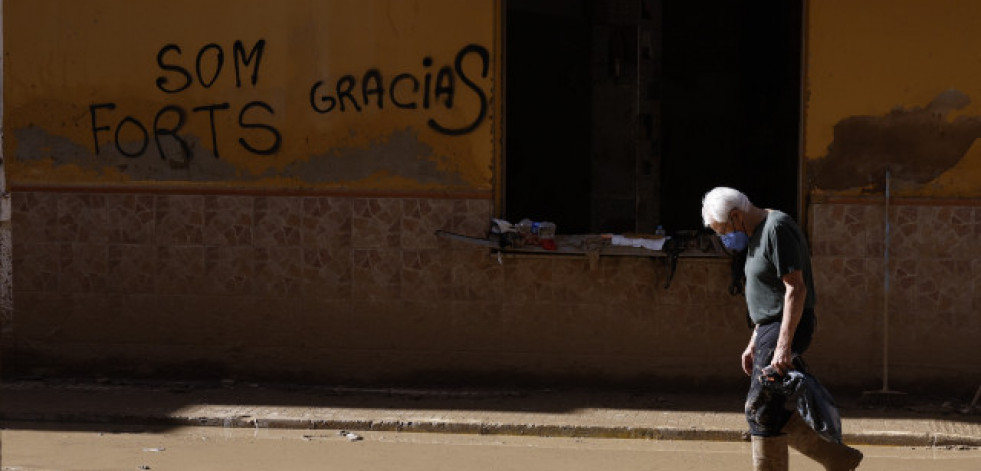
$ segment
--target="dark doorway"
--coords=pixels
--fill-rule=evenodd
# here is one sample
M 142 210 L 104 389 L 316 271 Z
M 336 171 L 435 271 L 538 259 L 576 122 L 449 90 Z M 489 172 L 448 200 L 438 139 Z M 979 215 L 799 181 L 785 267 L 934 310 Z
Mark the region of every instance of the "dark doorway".
M 700 227 L 700 199 L 707 190 L 720 184 L 744 190 L 758 205 L 781 209 L 796 217 L 798 189 L 802 0 L 741 1 L 723 0 L 684 1 L 630 0 L 510 0 L 506 2 L 504 218 L 515 221 L 525 217 L 556 222 L 559 233 L 652 231 L 660 223 L 670 231 Z
M 589 68 L 590 30 L 586 0 L 516 0 L 505 2 L 508 6 L 506 18 L 505 92 L 506 96 L 505 217 L 515 223 L 522 218 L 555 222 L 563 233 L 589 232 L 590 184 L 591 83 Z
M 797 218 L 799 149 L 802 4 L 800 0 L 737 1 L 714 0 L 710 1 L 664 1 L 662 109 L 663 122 L 662 213 L 665 227 L 678 228 L 700 227 L 700 198 L 714 186 L 729 186 L 742 190 L 759 206 L 779 209 Z

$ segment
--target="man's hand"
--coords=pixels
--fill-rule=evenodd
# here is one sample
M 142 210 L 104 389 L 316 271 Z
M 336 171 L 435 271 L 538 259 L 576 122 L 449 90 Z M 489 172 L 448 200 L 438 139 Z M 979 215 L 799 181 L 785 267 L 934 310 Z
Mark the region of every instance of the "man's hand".
M 747 347 L 742 354 L 742 368 L 746 375 L 750 376 L 752 375 L 754 358 L 754 349 L 752 341 Z
M 788 346 L 782 346 L 779 342 L 774 352 L 774 353 L 771 365 L 777 369 L 782 376 L 789 371 L 794 369 L 793 364 L 793 359 L 790 347 Z

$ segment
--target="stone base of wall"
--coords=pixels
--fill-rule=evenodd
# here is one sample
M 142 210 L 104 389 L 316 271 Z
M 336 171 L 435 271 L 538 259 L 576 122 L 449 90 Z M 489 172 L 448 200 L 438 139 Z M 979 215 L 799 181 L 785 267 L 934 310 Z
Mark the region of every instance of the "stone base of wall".
M 957 388 L 968 398 L 976 388 L 981 371 L 978 343 L 981 331 L 981 206 L 931 205 L 926 202 L 909 202 L 891 205 L 889 219 L 889 296 L 885 305 L 885 206 L 883 202 L 814 204 L 811 208 L 811 228 L 816 287 L 819 296 L 820 332 L 811 363 L 816 364 L 830 377 L 868 390 L 881 389 L 884 372 L 884 320 L 888 314 L 888 375 L 891 389 Z
M 603 384 L 679 386 L 745 382 L 737 361 L 748 337 L 742 300 L 728 295 L 729 268 L 726 260 L 682 260 L 669 290 L 663 287 L 668 271 L 663 259 L 604 256 L 594 270 L 584 257 L 519 257 L 499 262 L 485 250 L 434 237 L 437 229 L 473 235 L 484 235 L 493 209 L 491 200 L 258 196 L 172 195 L 27 192 L 14 194 L 14 284 L 17 310 L 5 345 L 6 375 L 89 375 L 156 377 L 227 377 L 346 384 Z
M 122 194 L 27 192 L 14 194 L 13 237 L 15 311 L 3 340 L 4 374 L 249 379 L 348 384 L 622 385 L 672 387 L 746 383 L 737 361 L 748 338 L 742 299 L 728 296 L 728 261 L 682 259 L 670 289 L 662 288 L 668 272 L 662 259 L 604 256 L 593 270 L 584 257 L 516 257 L 499 262 L 485 250 L 434 237 L 436 229 L 481 236 L 493 211 L 491 201 L 479 199 L 376 198 Z M 981 335 L 981 207 L 894 205 L 891 211 L 889 325 L 889 374 L 892 387 L 914 390 L 944 387 L 972 394 L 981 371 L 976 342 Z M 883 356 L 884 209 L 880 204 L 829 204 L 811 206 L 811 228 L 819 322 L 818 334 L 807 356 L 816 373 L 829 385 L 867 391 L 881 388 Z

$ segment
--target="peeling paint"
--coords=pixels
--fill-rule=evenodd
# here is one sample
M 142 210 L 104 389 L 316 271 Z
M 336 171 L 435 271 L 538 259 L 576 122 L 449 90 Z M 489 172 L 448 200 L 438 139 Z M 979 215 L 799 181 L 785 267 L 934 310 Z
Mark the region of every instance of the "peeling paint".
M 417 132 L 410 128 L 393 132 L 383 141 L 373 141 L 368 148 L 345 147 L 332 149 L 326 153 L 313 156 L 307 160 L 292 163 L 277 175 L 294 178 L 311 183 L 335 183 L 367 179 L 381 170 L 425 184 L 440 184 L 462 186 L 468 183 L 458 175 L 440 170 L 436 162 L 428 158 L 433 154 L 433 148 L 421 141 Z M 264 176 L 276 176 L 270 171 Z
M 947 90 L 937 95 L 926 108 L 898 108 L 882 116 L 852 116 L 839 121 L 834 127 L 834 137 L 826 155 L 809 163 L 810 181 L 820 190 L 836 190 L 857 189 L 874 192 L 883 191 L 885 169 L 890 168 L 892 178 L 906 184 L 925 185 L 956 165 L 967 153 L 976 139 L 981 136 L 981 116 L 960 116 L 950 121 L 947 116 L 970 105 L 970 96 L 957 90 Z
M 151 153 L 142 157 L 132 158 L 120 154 L 113 146 L 109 146 L 97 157 L 90 150 L 67 138 L 49 133 L 38 127 L 32 126 L 14 131 L 18 142 L 16 158 L 22 162 L 48 160 L 53 167 L 72 166 L 104 176 L 119 175 L 130 181 L 187 182 L 254 182 L 275 179 L 289 179 L 302 184 L 343 184 L 376 178 L 380 172 L 425 185 L 467 186 L 467 182 L 459 174 L 439 169 L 438 160 L 433 159 L 433 148 L 420 140 L 417 132 L 411 128 L 393 132 L 386 139 L 374 141 L 367 147 L 338 147 L 305 160 L 291 163 L 281 170 L 272 168 L 260 175 L 255 175 L 213 155 L 197 136 L 181 135 L 192 150 L 194 157 L 189 160 L 172 157 L 165 159 Z M 175 156 L 180 154 L 175 144 L 172 149 L 165 146 L 165 154 Z
M 16 149 L 16 160 L 23 161 L 50 159 L 55 166 L 72 165 L 85 170 L 95 171 L 102 175 L 117 173 L 124 175 L 132 180 L 165 181 L 218 181 L 249 178 L 228 162 L 214 157 L 213 153 L 201 144 L 201 140 L 194 136 L 182 135 L 192 150 L 194 157 L 189 160 L 180 159 L 175 157 L 161 158 L 153 153 L 140 157 L 132 158 L 122 155 L 112 146 L 107 146 L 98 157 L 88 149 L 67 138 L 52 134 L 35 126 L 15 130 L 18 145 Z M 164 149 L 168 155 L 178 155 L 173 149 Z

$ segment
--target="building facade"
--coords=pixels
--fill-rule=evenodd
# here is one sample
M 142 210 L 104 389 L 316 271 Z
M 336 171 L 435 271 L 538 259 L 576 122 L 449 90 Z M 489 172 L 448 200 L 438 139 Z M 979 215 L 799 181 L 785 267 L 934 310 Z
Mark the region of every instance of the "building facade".
M 500 1 L 402 0 L 246 2 L 225 0 L 152 2 L 8 0 L 4 2 L 4 156 L 12 200 L 13 307 L 2 341 L 5 375 L 59 374 L 243 378 L 347 384 L 737 384 L 744 380 L 737 361 L 748 337 L 742 300 L 729 294 L 730 268 L 725 258 L 682 259 L 668 289 L 664 287 L 671 270 L 662 257 L 496 256 L 486 249 L 437 238 L 437 230 L 483 237 L 491 217 L 505 215 L 507 141 L 507 4 Z M 971 0 L 827 1 L 801 3 L 802 82 L 800 151 L 788 157 L 799 164 L 798 198 L 813 252 L 821 322 L 812 361 L 829 383 L 872 389 L 879 387 L 885 360 L 892 383 L 911 388 L 943 385 L 973 391 L 981 365 L 977 355 L 981 300 L 981 154 L 974 149 L 981 92 L 978 25 L 981 11 Z M 648 28 L 662 21 L 660 2 L 604 2 L 607 13 L 628 9 Z M 886 169 L 891 173 L 887 243 L 885 189 Z M 658 75 L 637 60 L 634 73 Z M 699 201 L 684 201 L 697 214 Z

